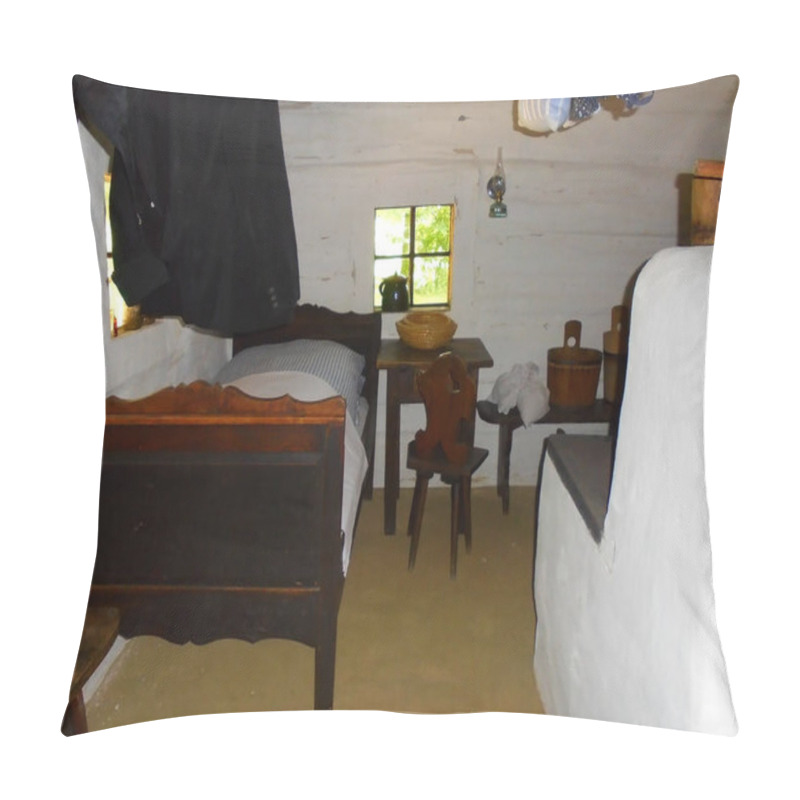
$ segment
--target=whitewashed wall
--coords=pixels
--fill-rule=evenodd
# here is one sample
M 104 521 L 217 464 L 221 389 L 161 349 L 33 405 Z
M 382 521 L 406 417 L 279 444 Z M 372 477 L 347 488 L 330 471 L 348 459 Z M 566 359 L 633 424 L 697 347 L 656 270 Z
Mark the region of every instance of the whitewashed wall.
M 517 363 L 535 361 L 546 374 L 547 348 L 562 345 L 564 321 L 576 317 L 583 322 L 583 345 L 602 349 L 602 333 L 610 327 L 610 308 L 622 301 L 626 286 L 638 267 L 658 249 L 677 244 L 680 176 L 691 173 L 696 159 L 724 157 L 736 79 L 724 78 L 673 90 L 657 91 L 653 101 L 628 118 L 615 121 L 607 111 L 577 127 L 545 137 L 530 136 L 514 129 L 513 102 L 402 104 L 358 103 L 332 104 L 282 102 L 281 118 L 300 258 L 302 301 L 327 304 L 338 309 L 370 310 L 372 302 L 372 230 L 374 209 L 379 206 L 454 202 L 456 207 L 451 316 L 458 322 L 458 335 L 481 337 L 494 358 L 495 368 L 481 372 L 480 397 L 487 396 L 496 377 Z M 554 428 L 538 425 L 515 433 L 510 482 L 518 485 L 535 484 L 542 441 Z M 489 219 L 486 183 L 494 170 L 498 146 L 502 148 L 508 187 L 506 219 Z M 476 482 L 495 482 L 496 429 L 478 422 L 477 438 L 493 455 L 476 476 Z M 402 439 L 407 441 L 423 422 L 422 408 L 406 406 L 402 414 Z M 380 406 L 376 482 L 382 484 L 384 406 Z M 384 337 L 395 337 L 396 314 L 384 318 Z M 401 470 L 404 485 L 411 483 L 411 474 Z M 584 432 L 600 432 L 604 429 L 584 426 Z
M 487 396 L 495 379 L 517 363 L 535 361 L 546 372 L 547 349 L 562 344 L 564 321 L 575 317 L 583 322 L 583 345 L 602 349 L 602 333 L 609 328 L 611 307 L 619 303 L 634 272 L 654 251 L 678 243 L 680 176 L 690 174 L 696 159 L 724 157 L 736 79 L 722 78 L 672 90 L 655 87 L 616 87 L 620 91 L 657 90 L 653 101 L 628 118 L 615 121 L 607 111 L 570 130 L 539 138 L 514 129 L 513 101 L 401 104 L 281 102 L 281 120 L 301 269 L 301 302 L 323 303 L 339 310 L 369 311 L 372 307 L 372 241 L 374 208 L 381 206 L 453 202 L 456 206 L 451 315 L 459 325 L 458 335 L 481 337 L 495 360 L 495 367 L 481 372 L 480 397 Z M 221 341 L 171 322 L 112 341 L 105 329 L 107 389 L 131 397 L 174 382 L 212 376 L 229 352 Z M 516 432 L 510 473 L 512 485 L 535 484 L 542 441 L 553 429 L 546 425 Z M 498 147 L 502 147 L 508 187 L 506 219 L 489 219 L 486 183 L 494 168 Z M 496 429 L 478 422 L 477 440 L 493 454 L 476 476 L 476 482 L 495 482 Z M 403 409 L 402 438 L 407 441 L 424 422 L 421 406 Z M 382 377 L 376 467 L 376 484 L 383 482 L 384 382 Z M 395 337 L 396 313 L 384 317 L 384 337 Z M 412 476 L 402 470 L 402 482 L 408 486 Z M 603 431 L 586 425 L 585 433 Z

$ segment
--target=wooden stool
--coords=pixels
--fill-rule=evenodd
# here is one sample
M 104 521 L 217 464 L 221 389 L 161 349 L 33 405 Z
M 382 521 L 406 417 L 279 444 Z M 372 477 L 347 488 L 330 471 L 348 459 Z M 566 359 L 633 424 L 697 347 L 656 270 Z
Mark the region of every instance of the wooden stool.
M 518 410 L 515 406 L 506 413 L 501 413 L 496 403 L 488 400 L 477 401 L 476 407 L 479 417 L 485 422 L 498 425 L 497 493 L 501 497 L 503 514 L 507 514 L 509 510 L 510 498 L 509 478 L 510 470 L 510 457 L 514 431 L 524 425 Z M 616 418 L 620 409 L 617 405 L 598 399 L 591 405 L 586 407 L 566 408 L 551 406 L 547 413 L 531 424 L 582 424 L 605 423 L 609 424 L 609 431 L 613 434 L 616 427 Z
M 417 389 L 425 404 L 426 428 L 417 432 L 415 439 L 408 446 L 407 467 L 417 473 L 408 530 L 411 540 L 408 568 L 413 569 L 418 549 L 421 525 L 429 480 L 436 473 L 451 486 L 451 535 L 450 576 L 456 577 L 458 534 L 464 534 L 467 551 L 471 549 L 471 477 L 488 455 L 488 450 L 473 446 L 476 387 L 463 361 L 452 353 L 444 353 L 427 370 L 416 377 Z
M 108 653 L 118 634 L 120 616 L 117 608 L 89 607 L 87 613 L 70 690 L 69 700 L 60 731 L 66 736 L 88 732 L 83 695 L 83 687 Z
M 493 424 L 497 424 L 499 428 L 498 439 L 497 484 L 497 494 L 501 497 L 503 514 L 508 514 L 510 502 L 509 476 L 510 472 L 510 457 L 513 439 L 513 432 L 524 424 L 518 410 L 515 406 L 506 413 L 501 413 L 495 403 L 487 400 L 477 402 L 477 410 L 480 417 L 483 421 Z

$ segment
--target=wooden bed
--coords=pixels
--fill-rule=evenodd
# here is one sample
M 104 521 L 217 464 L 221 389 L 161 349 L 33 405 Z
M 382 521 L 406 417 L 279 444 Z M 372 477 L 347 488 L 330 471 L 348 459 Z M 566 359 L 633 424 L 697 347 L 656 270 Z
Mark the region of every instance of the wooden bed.
M 119 608 L 121 636 L 154 635 L 175 643 L 203 643 L 222 638 L 240 638 L 251 642 L 274 637 L 295 640 L 315 648 L 314 708 L 332 709 L 337 616 L 344 583 L 341 526 L 346 402 L 341 396 L 305 403 L 286 396 L 271 400 L 252 397 L 235 388 L 199 382 L 167 389 L 137 401 L 108 398 L 101 478 L 98 548 L 89 605 Z M 324 339 L 339 342 L 366 357 L 362 395 L 370 405 L 360 434 L 369 463 L 360 498 L 371 497 L 378 382 L 376 360 L 380 339 L 379 314 L 338 314 L 322 307 L 300 306 L 291 325 L 234 339 L 234 354 L 257 345 L 303 339 Z

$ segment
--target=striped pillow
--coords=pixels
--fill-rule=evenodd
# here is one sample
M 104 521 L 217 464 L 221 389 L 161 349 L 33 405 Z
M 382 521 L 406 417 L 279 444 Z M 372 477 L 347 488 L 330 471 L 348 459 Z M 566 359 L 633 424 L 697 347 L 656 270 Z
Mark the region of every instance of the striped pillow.
M 215 382 L 225 384 L 251 374 L 274 371 L 291 371 L 308 373 L 324 380 L 340 395 L 344 397 L 352 420 L 357 423 L 358 402 L 364 382 L 363 372 L 365 365 L 364 356 L 339 343 L 328 340 L 299 339 L 284 343 L 262 345 L 245 349 L 236 354 L 217 374 Z

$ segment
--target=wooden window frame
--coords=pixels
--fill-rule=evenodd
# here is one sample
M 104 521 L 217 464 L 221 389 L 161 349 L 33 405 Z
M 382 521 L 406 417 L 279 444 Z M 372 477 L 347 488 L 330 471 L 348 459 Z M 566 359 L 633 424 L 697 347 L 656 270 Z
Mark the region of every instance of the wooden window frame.
M 380 211 L 395 209 L 408 209 L 410 213 L 409 245 L 409 251 L 400 255 L 379 255 L 373 252 L 373 282 L 377 281 L 375 263 L 380 261 L 395 260 L 407 260 L 409 265 L 408 285 L 409 299 L 409 309 L 450 309 L 452 298 L 453 251 L 454 226 L 455 218 L 455 205 L 451 203 L 422 203 L 411 205 L 382 206 L 375 209 L 375 216 Z M 447 298 L 445 303 L 416 303 L 414 299 L 414 264 L 417 259 L 434 258 L 446 258 L 448 263 Z M 426 252 L 415 252 L 417 210 L 430 207 L 446 207 L 450 208 L 449 247 L 446 251 Z M 373 250 L 374 252 L 374 233 L 375 229 L 373 224 Z M 380 306 L 375 306 L 375 310 L 380 310 Z

